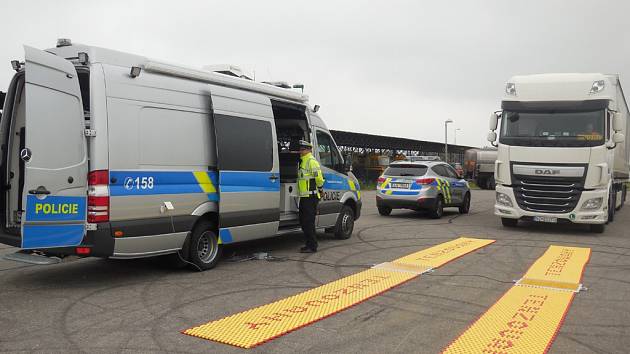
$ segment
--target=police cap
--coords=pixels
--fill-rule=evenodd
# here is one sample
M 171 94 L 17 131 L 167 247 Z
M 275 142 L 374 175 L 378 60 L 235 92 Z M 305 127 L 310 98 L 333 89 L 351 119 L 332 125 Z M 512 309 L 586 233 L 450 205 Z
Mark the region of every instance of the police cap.
M 304 140 L 300 140 L 299 143 L 299 147 L 302 148 L 312 148 L 312 144 L 309 142 Z

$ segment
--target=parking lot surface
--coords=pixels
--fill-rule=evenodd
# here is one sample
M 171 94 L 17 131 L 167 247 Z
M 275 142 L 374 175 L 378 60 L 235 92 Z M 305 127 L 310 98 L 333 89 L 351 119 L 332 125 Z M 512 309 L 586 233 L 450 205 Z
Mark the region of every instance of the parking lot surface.
M 294 234 L 225 249 L 223 261 L 213 270 L 202 272 L 172 269 L 158 260 L 131 260 L 75 259 L 51 266 L 32 266 L 0 259 L 0 352 L 128 352 L 297 353 L 438 353 L 497 301 L 550 245 L 590 247 L 593 251 L 582 282 L 588 289 L 577 294 L 556 339 L 550 349 L 550 353 L 628 353 L 630 341 L 630 208 L 623 208 L 603 234 L 591 234 L 586 226 L 570 225 L 530 224 L 511 229 L 503 228 L 492 212 L 494 192 L 474 190 L 470 215 L 459 215 L 456 208 L 448 209 L 442 219 L 434 220 L 414 211 L 395 211 L 388 217 L 377 215 L 373 192 L 363 192 L 364 209 L 351 240 L 338 240 L 320 233 L 320 248 L 317 254 L 304 255 L 297 252 L 302 243 L 302 234 Z M 495 239 L 494 243 L 349 309 L 249 350 L 182 335 L 182 330 L 286 297 L 411 253 L 462 236 Z M 250 259 L 253 252 L 268 252 L 276 261 Z M 15 252 L 11 247 L 0 248 L 0 255 Z

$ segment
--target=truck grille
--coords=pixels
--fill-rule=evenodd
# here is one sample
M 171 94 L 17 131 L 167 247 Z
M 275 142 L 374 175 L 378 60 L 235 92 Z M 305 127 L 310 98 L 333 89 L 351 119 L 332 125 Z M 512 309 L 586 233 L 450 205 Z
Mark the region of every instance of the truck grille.
M 544 177 L 520 175 L 513 175 L 513 187 L 517 203 L 521 209 L 535 212 L 556 213 L 566 213 L 575 209 L 580 198 L 584 183 L 584 177 L 562 178 Z

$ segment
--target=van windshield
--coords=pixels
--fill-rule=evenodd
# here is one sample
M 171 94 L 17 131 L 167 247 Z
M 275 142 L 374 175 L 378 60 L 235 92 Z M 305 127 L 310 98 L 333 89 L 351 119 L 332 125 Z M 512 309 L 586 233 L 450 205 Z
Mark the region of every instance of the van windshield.
M 384 171 L 384 175 L 391 176 L 422 176 L 426 174 L 427 170 L 427 166 L 423 165 L 398 165 L 394 166 L 390 166 Z
M 507 110 L 503 111 L 500 142 L 509 145 L 523 146 L 578 147 L 586 147 L 603 145 L 605 137 L 605 111 L 600 109 L 591 111 L 534 111 L 520 112 Z

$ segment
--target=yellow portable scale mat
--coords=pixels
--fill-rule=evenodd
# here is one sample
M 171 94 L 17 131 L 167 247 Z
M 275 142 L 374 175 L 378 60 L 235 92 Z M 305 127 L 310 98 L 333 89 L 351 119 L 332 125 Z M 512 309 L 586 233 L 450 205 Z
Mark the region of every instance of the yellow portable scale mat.
M 441 266 L 464 255 L 494 242 L 495 240 L 468 238 L 458 238 L 386 263 L 379 264 L 370 269 L 360 272 L 287 298 L 183 331 L 184 334 L 245 348 L 250 348 L 325 318 L 364 301 L 417 277 L 428 270 Z
M 581 289 L 581 280 L 585 266 L 590 258 L 590 248 L 550 246 L 543 256 L 532 265 L 523 278 L 504 294 L 494 305 L 443 351 L 443 353 L 485 353 L 506 354 L 525 353 L 529 354 L 546 353 L 550 347 L 567 313 L 575 293 Z

